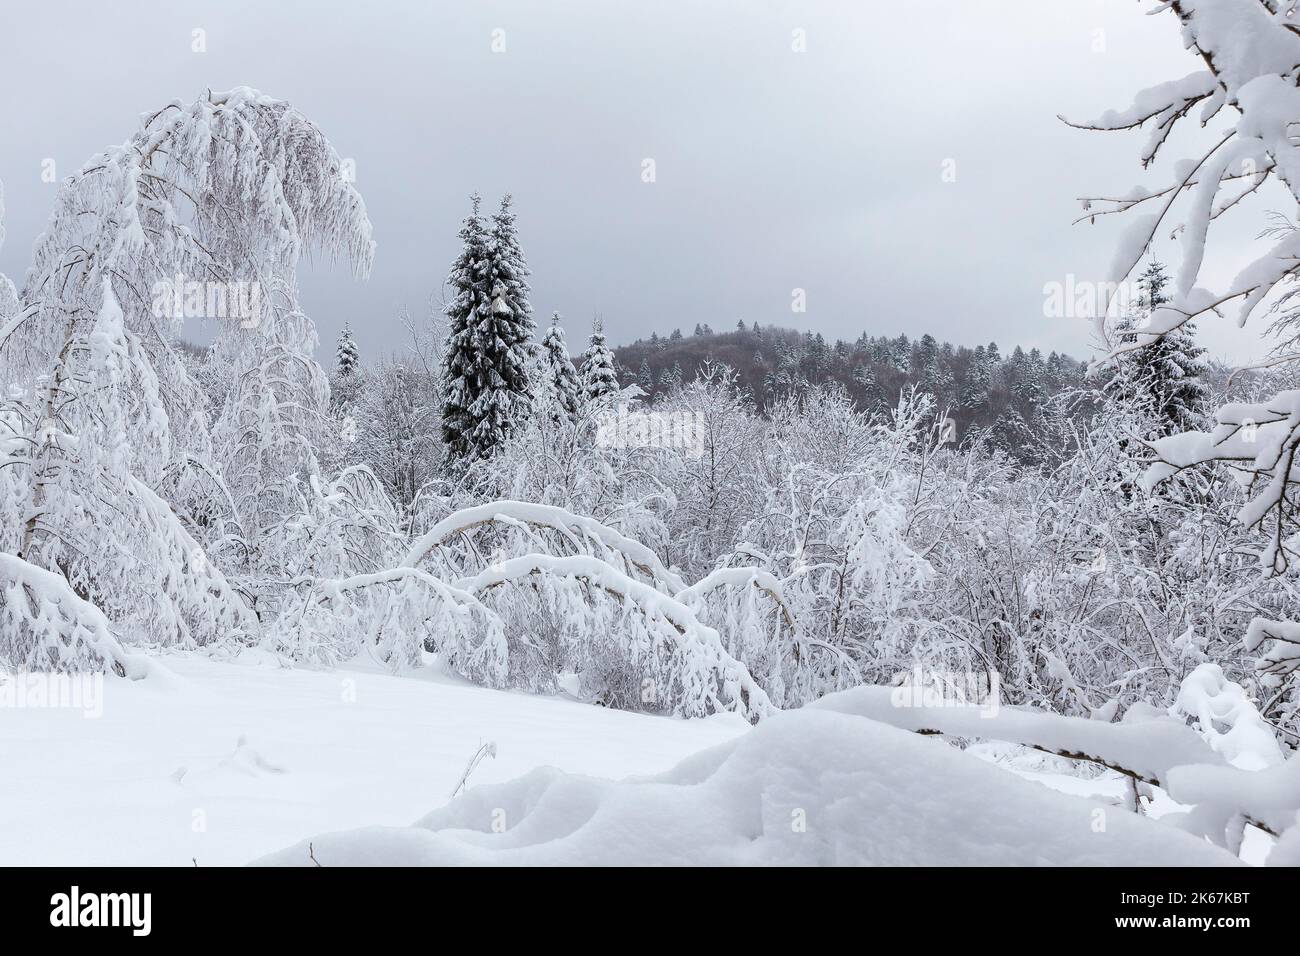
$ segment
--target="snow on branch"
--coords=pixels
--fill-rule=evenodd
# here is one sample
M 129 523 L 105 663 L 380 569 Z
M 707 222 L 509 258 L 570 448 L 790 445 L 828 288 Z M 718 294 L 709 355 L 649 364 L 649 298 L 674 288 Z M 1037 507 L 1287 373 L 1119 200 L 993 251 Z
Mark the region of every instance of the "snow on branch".
M 1244 643 L 1248 651 L 1257 653 L 1266 642 L 1270 645 L 1255 663 L 1260 675 L 1260 682 L 1264 687 L 1272 689 L 1279 688 L 1287 677 L 1300 671 L 1300 622 L 1278 621 L 1257 617 L 1249 625 Z
M 589 554 L 609 562 L 622 564 L 630 575 L 635 570 L 645 576 L 655 588 L 669 594 L 676 594 L 685 589 L 685 584 L 678 575 L 666 568 L 651 549 L 592 518 L 573 514 L 555 506 L 518 501 L 502 500 L 458 511 L 443 519 L 413 544 L 403 562 L 405 566 L 414 567 L 429 559 L 434 551 L 447 545 L 455 538 L 483 526 L 493 524 L 505 527 L 523 527 L 552 530 L 571 553 Z
M 1270 574 L 1283 574 L 1291 565 L 1298 548 L 1296 537 L 1296 489 L 1300 474 L 1296 454 L 1300 444 L 1300 389 L 1277 394 L 1266 403 L 1228 403 L 1219 408 L 1214 432 L 1192 431 L 1147 442 L 1155 457 L 1141 480 L 1147 492 L 1186 469 L 1210 462 L 1228 463 L 1253 493 L 1237 513 L 1242 525 L 1267 531 L 1267 539 L 1260 555 L 1262 567 Z
M 1163 718 L 1116 724 L 1090 719 L 1001 707 L 995 711 L 986 708 L 912 705 L 909 700 L 899 701 L 898 695 L 908 689 L 866 686 L 832 694 L 806 706 L 867 717 L 912 732 L 1008 741 L 1067 758 L 1092 761 L 1148 784 L 1160 786 L 1172 767 L 1187 764 L 1223 765 L 1224 761 L 1197 733 L 1179 721 Z
M 1248 823 L 1278 836 L 1300 825 L 1300 760 L 1293 758 L 1258 771 L 1247 770 L 1229 766 L 1183 765 L 1170 768 L 1164 785 L 1172 798 L 1194 807 L 1187 815 L 1176 819 L 1177 825 L 1236 852 L 1240 848 L 1242 829 Z M 1276 863 L 1278 849 L 1269 862 Z M 1286 839 L 1294 839 L 1295 833 L 1289 833 Z
M 73 672 L 111 670 L 119 676 L 139 679 L 147 675 L 150 668 L 146 659 L 126 653 L 112 632 L 108 620 L 98 608 L 78 596 L 62 576 L 35 566 L 13 555 L 0 552 L 0 670 Z
M 785 601 L 782 584 L 774 575 L 763 569 L 755 567 L 718 568 L 695 584 L 678 592 L 676 600 L 692 608 L 697 607 L 703 598 L 712 592 L 722 589 L 736 587 L 743 588 L 749 586 L 767 595 L 777 606 L 787 627 L 794 629 L 795 620 Z
M 1252 0 L 1174 0 L 1163 7 L 1178 18 L 1186 45 L 1200 57 L 1204 68 L 1189 75 L 1142 91 L 1127 110 L 1108 112 L 1092 123 L 1070 123 L 1085 129 L 1122 130 L 1156 121 L 1151 140 L 1142 155 L 1142 166 L 1149 165 L 1176 122 L 1198 103 L 1206 103 L 1199 122 L 1204 126 L 1227 103 L 1236 114 L 1210 149 L 1176 164 L 1173 186 L 1155 193 L 1137 189 L 1133 195 L 1108 201 L 1114 208 L 1096 214 L 1090 211 L 1093 200 L 1085 200 L 1086 217 L 1125 211 L 1155 196 L 1163 199 L 1160 210 L 1133 223 L 1120 246 L 1109 280 L 1124 282 L 1163 224 L 1167 224 L 1183 245 L 1183 261 L 1175 282 L 1177 292 L 1167 308 L 1182 315 L 1184 322 L 1210 308 L 1240 298 L 1238 322 L 1243 324 L 1283 279 L 1296 273 L 1295 241 L 1290 238 L 1243 270 L 1228 289 L 1213 293 L 1197 288 L 1210 222 L 1273 177 L 1300 199 L 1300 158 L 1293 147 L 1291 130 L 1300 114 L 1300 92 L 1295 81 L 1300 72 L 1300 36 L 1287 12 Z M 1225 198 L 1220 195 L 1225 182 L 1246 180 L 1246 192 Z M 1185 199 L 1182 222 L 1169 221 L 1177 201 Z
M 1234 766 L 1249 770 L 1258 770 L 1280 763 L 1283 757 L 1273 732 L 1240 685 L 1227 679 L 1219 664 L 1207 662 L 1199 665 L 1182 681 L 1173 711 L 1195 721 L 1204 739 Z
M 508 670 L 508 655 L 499 618 L 470 592 L 450 585 L 419 569 L 403 567 L 336 580 L 303 581 L 299 597 L 289 605 L 270 630 L 270 645 L 296 659 L 330 667 L 363 651 L 372 649 L 394 672 L 419 666 L 424 649 L 441 652 L 449 666 L 467 677 L 498 687 L 505 686 Z
M 1198 70 L 1178 80 L 1167 82 L 1142 90 L 1127 109 L 1107 111 L 1096 119 L 1088 122 L 1074 122 L 1060 115 L 1061 120 L 1074 128 L 1107 131 L 1127 130 L 1142 126 L 1149 120 L 1154 120 L 1154 129 L 1141 157 L 1144 168 L 1150 164 L 1176 124 L 1199 102 L 1210 100 L 1201 118 L 1202 125 L 1222 106 L 1221 90 L 1213 73 L 1208 70 Z
M 1148 164 L 1172 127 L 1194 104 L 1204 101 L 1202 126 L 1228 105 L 1225 123 L 1190 157 L 1174 165 L 1172 186 L 1155 193 L 1137 189 L 1101 213 L 1124 212 L 1153 198 L 1158 210 L 1134 220 L 1120 242 L 1109 279 L 1117 284 L 1127 279 L 1162 229 L 1182 246 L 1182 257 L 1168 302 L 1154 311 L 1140 335 L 1111 349 L 1094 367 L 1125 351 L 1151 346 L 1205 312 L 1221 314 L 1232 304 L 1238 326 L 1267 305 L 1275 314 L 1270 331 L 1281 338 L 1280 353 L 1293 344 L 1300 321 L 1293 285 L 1300 277 L 1300 231 L 1294 225 L 1296 203 L 1300 201 L 1300 152 L 1295 147 L 1295 130 L 1300 121 L 1300 30 L 1294 20 L 1296 4 L 1239 0 L 1169 0 L 1151 11 L 1176 17 L 1185 48 L 1201 59 L 1198 72 L 1140 93 L 1129 110 L 1105 114 L 1091 128 L 1126 129 L 1155 119 L 1157 130 L 1142 159 Z M 1297 552 L 1297 484 L 1300 480 L 1295 454 L 1300 445 L 1300 392 L 1281 392 L 1266 403 L 1223 405 L 1213 432 L 1192 431 L 1147 443 L 1156 458 L 1142 480 L 1147 491 L 1185 469 L 1211 462 L 1225 463 L 1246 490 L 1248 499 L 1237 515 L 1243 525 L 1265 536 L 1259 557 L 1266 575 L 1278 576 L 1289 570 Z M 1273 179 L 1289 198 L 1292 216 L 1282 215 L 1283 226 L 1264 231 L 1278 241 L 1239 271 L 1232 281 L 1214 290 L 1201 287 L 1211 223 Z M 1256 666 L 1273 679 L 1290 672 L 1284 640 L 1279 659 L 1261 658 Z M 1252 625 L 1247 645 L 1258 648 L 1269 624 Z M 1104 314 L 1096 322 L 1104 337 Z
M 689 607 L 649 585 L 636 581 L 601 559 L 584 555 L 561 557 L 533 554 L 497 563 L 472 578 L 462 580 L 458 586 L 468 592 L 480 595 L 506 584 L 538 579 L 539 587 L 554 601 L 556 586 L 571 593 L 575 583 L 605 592 L 643 622 L 643 628 L 634 628 L 624 648 L 632 665 L 640 665 L 653 687 L 653 702 L 664 701 L 680 716 L 701 716 L 719 710 L 736 710 L 752 722 L 777 710 L 745 667 L 727 652 L 717 631 L 701 622 Z M 600 634 L 600 629 L 587 627 L 588 634 Z

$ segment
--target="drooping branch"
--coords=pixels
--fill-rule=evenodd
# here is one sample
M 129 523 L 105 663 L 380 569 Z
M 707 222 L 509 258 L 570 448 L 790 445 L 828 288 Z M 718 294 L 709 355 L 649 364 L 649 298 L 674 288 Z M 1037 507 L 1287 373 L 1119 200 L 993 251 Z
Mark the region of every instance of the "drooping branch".
M 554 531 L 574 552 L 592 554 L 607 561 L 623 561 L 630 572 L 634 569 L 647 577 L 654 587 L 668 594 L 675 594 L 685 589 L 685 583 L 664 565 L 651 549 L 592 518 L 576 515 L 557 507 L 529 502 L 503 500 L 457 511 L 436 524 L 412 546 L 403 562 L 408 567 L 419 566 L 437 549 L 447 546 L 453 539 L 486 525 L 521 526 Z

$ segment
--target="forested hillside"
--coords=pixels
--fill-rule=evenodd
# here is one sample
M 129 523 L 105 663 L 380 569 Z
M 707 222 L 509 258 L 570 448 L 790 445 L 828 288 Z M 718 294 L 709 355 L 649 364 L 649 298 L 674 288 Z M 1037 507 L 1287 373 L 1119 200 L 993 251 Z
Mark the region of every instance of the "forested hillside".
M 706 362 L 725 365 L 736 371 L 739 383 L 762 410 L 781 397 L 817 385 L 840 385 L 860 409 L 877 412 L 897 404 L 900 394 L 914 387 L 935 397 L 937 407 L 953 419 L 958 436 L 987 428 L 992 443 L 1020 457 L 1031 457 L 1028 448 L 1044 402 L 1056 394 L 1084 387 L 1085 364 L 1054 351 L 1045 357 L 1037 348 L 1010 347 L 1005 353 L 995 341 L 972 349 L 936 341 L 932 335 L 886 337 L 863 334 L 855 342 L 828 342 L 821 333 L 739 322 L 732 331 L 715 332 L 703 325 L 687 336 L 677 330 L 663 338 L 656 333 L 616 350 L 621 383 L 638 385 L 652 398 L 696 377 Z

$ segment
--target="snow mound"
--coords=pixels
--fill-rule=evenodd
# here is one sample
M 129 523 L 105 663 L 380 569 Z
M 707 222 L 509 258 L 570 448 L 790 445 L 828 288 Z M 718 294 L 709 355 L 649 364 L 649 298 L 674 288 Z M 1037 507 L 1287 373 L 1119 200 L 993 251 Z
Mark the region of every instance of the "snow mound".
M 609 781 L 543 767 L 507 783 L 477 787 L 408 828 L 374 827 L 319 836 L 310 841 L 320 865 L 815 865 L 1232 865 L 1237 858 L 1190 834 L 1109 806 L 1055 792 L 1003 771 L 946 744 L 857 715 L 822 709 L 804 709 L 777 714 L 735 740 L 696 754 L 660 776 Z M 256 862 L 261 865 L 313 866 L 306 841 Z

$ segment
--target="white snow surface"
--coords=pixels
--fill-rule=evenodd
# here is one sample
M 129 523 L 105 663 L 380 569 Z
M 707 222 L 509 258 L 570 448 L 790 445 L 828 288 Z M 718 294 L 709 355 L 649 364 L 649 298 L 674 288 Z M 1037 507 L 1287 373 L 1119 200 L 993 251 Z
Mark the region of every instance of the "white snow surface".
M 410 827 L 374 827 L 313 837 L 258 862 L 273 865 L 348 865 L 812 865 L 1233 865 L 1237 858 L 1189 834 L 1100 802 L 1066 795 L 1010 774 L 951 746 L 850 713 L 806 708 L 778 714 L 733 740 L 692 756 L 658 777 L 612 781 L 541 767 L 510 783 L 479 786 Z
M 195 865 L 241 865 L 321 831 L 375 824 L 405 825 L 447 800 L 480 744 L 496 742 L 497 754 L 474 769 L 469 787 L 518 777 L 541 765 L 608 777 L 663 772 L 688 755 L 744 733 L 749 725 L 735 714 L 688 720 L 634 714 L 565 700 L 482 688 L 450 677 L 398 677 L 358 664 L 331 671 L 281 668 L 272 663 L 223 662 L 176 654 L 152 658 L 149 680 L 104 679 L 103 717 L 92 719 L 75 710 L 0 708 L 0 820 L 0 865 Z
M 826 706 L 779 713 L 752 728 L 736 714 L 686 720 L 615 711 L 574 701 L 486 689 L 426 670 L 399 678 L 358 663 L 330 671 L 282 668 L 252 652 L 233 662 L 174 652 L 154 659 L 149 680 L 105 679 L 102 717 L 89 719 L 76 709 L 0 708 L 0 815 L 21 824 L 0 829 L 0 865 L 310 865 L 308 842 L 320 864 L 892 864 L 1231 865 L 1235 857 L 1186 831 L 1127 811 L 1080 782 L 1075 795 L 1048 788 L 955 747 L 860 715 L 861 693 L 834 695 Z M 480 746 L 496 752 L 473 767 L 465 793 L 447 802 Z

